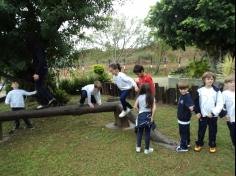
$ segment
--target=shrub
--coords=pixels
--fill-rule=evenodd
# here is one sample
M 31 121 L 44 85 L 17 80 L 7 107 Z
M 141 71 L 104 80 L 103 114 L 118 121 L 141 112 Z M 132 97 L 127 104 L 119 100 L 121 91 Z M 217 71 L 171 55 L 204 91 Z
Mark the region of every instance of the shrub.
M 105 73 L 105 69 L 103 65 L 95 65 L 94 68 L 94 73 L 99 75 L 103 75 Z
M 60 106 L 66 105 L 70 100 L 69 96 L 64 90 L 58 89 L 53 92 L 53 93 L 57 101 L 57 105 Z
M 227 55 L 224 59 L 224 61 L 219 63 L 217 66 L 218 76 L 221 79 L 223 79 L 228 76 L 232 74 L 235 74 L 235 58 L 231 57 L 233 56 Z

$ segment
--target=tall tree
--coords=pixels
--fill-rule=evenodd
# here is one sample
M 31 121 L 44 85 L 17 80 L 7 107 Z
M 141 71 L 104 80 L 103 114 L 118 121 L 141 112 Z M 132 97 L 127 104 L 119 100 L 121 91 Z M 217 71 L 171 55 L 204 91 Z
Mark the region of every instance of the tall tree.
M 160 0 L 151 10 L 147 19 L 147 24 L 153 28 L 153 32 L 155 36 L 163 39 L 171 46 L 175 49 L 180 48 L 184 49 L 188 45 L 195 45 L 199 48 L 208 52 L 209 55 L 214 66 L 216 66 L 216 64 L 225 54 L 229 53 L 235 55 L 235 0 L 166 0 Z
M 55 59 L 62 58 L 66 55 L 70 54 L 71 44 L 70 39 L 73 34 L 83 38 L 82 29 L 87 28 L 94 28 L 99 29 L 104 27 L 106 19 L 106 15 L 112 11 L 113 0 L 19 0 L 0 0 L 0 58 L 0 75 L 6 76 L 9 74 L 25 79 L 28 74 L 31 81 L 31 74 L 29 74 L 32 66 L 32 58 L 36 58 L 44 60 L 46 58 L 49 62 L 51 61 L 55 63 Z

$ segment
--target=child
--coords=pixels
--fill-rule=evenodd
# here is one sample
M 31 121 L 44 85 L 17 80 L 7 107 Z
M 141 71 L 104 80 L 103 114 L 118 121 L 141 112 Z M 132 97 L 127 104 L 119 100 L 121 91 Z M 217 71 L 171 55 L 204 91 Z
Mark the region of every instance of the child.
M 136 92 L 140 91 L 137 85 L 133 79 L 129 77 L 125 74 L 121 72 L 121 68 L 119 64 L 111 64 L 109 67 L 109 71 L 111 72 L 113 76 L 113 80 L 114 82 L 118 87 L 121 91 L 120 94 L 120 100 L 122 104 L 123 108 L 123 110 L 119 116 L 121 118 L 125 117 L 131 110 L 133 108 L 126 100 L 129 94 L 130 90 L 134 87 Z
M 101 105 L 102 103 L 101 99 L 101 95 L 102 85 L 100 81 L 95 81 L 94 84 L 88 85 L 82 88 L 80 104 L 82 107 L 84 104 L 87 97 L 88 99 L 88 105 L 92 108 L 94 108 L 96 104 Z
M 188 148 L 190 147 L 190 128 L 191 112 L 192 110 L 193 112 L 194 108 L 193 102 L 191 96 L 189 92 L 189 85 L 187 82 L 181 81 L 178 83 L 178 87 L 181 95 L 179 99 L 178 108 L 178 115 L 179 131 L 181 139 L 180 146 L 177 147 L 176 151 L 179 152 L 188 152 Z
M 224 92 L 223 93 L 224 102 L 226 106 L 227 114 L 227 124 L 230 131 L 231 140 L 232 140 L 234 147 L 235 145 L 235 76 L 229 76 L 225 81 L 225 88 L 226 88 Z
M 136 65 L 134 68 L 133 72 L 137 75 L 139 79 L 137 83 L 140 88 L 143 84 L 149 84 L 150 87 L 152 92 L 152 95 L 155 96 L 155 85 L 153 81 L 152 77 L 144 72 L 144 67 L 140 65 Z
M 154 99 L 153 95 L 152 97 L 152 92 L 150 87 L 149 84 L 143 84 L 140 90 L 140 94 L 134 106 L 135 108 L 139 110 L 139 113 L 137 121 L 138 134 L 137 135 L 137 141 L 136 152 L 139 153 L 141 152 L 141 146 L 142 138 L 144 130 L 145 130 L 145 142 L 146 144 L 144 153 L 147 154 L 153 153 L 154 149 L 150 148 L 150 144 L 151 126 L 151 122 L 153 122 L 154 117 L 156 109 L 156 105 Z
M 209 139 L 210 153 L 216 153 L 216 143 L 217 129 L 217 125 L 218 117 L 223 108 L 223 97 L 221 92 L 218 88 L 213 85 L 216 79 L 216 77 L 214 73 L 210 72 L 206 72 L 203 76 L 202 78 L 204 85 L 203 87 L 198 89 L 198 97 L 195 102 L 195 112 L 197 113 L 197 117 L 199 120 L 198 140 L 196 142 L 196 146 L 194 150 L 199 153 L 204 145 L 204 138 L 207 127 L 208 125 L 209 127 Z
M 16 82 L 12 82 L 12 86 L 13 90 L 8 93 L 5 102 L 7 104 L 9 104 L 12 110 L 13 111 L 17 111 L 24 110 L 25 108 L 24 96 L 31 96 L 37 94 L 37 91 L 31 92 L 27 92 L 23 90 L 19 89 L 19 83 L 15 81 Z M 27 128 L 31 129 L 33 128 L 32 124 L 28 118 L 25 118 L 23 119 L 27 127 Z M 20 128 L 20 120 L 18 119 L 16 120 L 15 121 L 15 128 L 12 132 Z

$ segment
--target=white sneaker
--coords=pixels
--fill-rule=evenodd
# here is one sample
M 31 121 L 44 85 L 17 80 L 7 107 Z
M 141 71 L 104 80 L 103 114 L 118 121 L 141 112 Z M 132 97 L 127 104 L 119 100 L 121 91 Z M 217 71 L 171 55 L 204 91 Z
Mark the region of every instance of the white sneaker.
M 126 112 L 127 114 L 126 115 L 130 113 L 131 111 L 131 109 L 127 108 Z
M 154 149 L 153 148 L 149 148 L 149 150 L 146 150 L 145 148 L 144 154 L 150 154 L 154 152 Z
M 37 110 L 43 109 L 45 107 L 43 105 L 39 105 L 37 108 Z
M 123 118 L 127 115 L 127 111 L 122 111 L 120 115 L 119 114 L 119 118 Z
M 136 152 L 139 153 L 141 152 L 141 147 L 136 147 Z

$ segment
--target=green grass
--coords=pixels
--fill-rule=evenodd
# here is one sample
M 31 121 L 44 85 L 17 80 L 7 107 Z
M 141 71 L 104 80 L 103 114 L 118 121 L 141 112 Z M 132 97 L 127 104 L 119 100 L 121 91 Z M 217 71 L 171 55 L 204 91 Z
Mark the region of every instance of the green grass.
M 97 115 L 72 116 L 56 118 L 42 119 L 33 120 L 35 127 L 34 131 L 28 130 L 20 130 L 6 142 L 0 145 L 0 175 L 3 176 L 99 176 L 154 176 L 160 175 L 165 176 L 193 176 L 197 175 L 208 176 L 231 176 L 235 175 L 235 158 L 227 128 L 225 124 L 221 119 L 219 122 L 218 145 L 218 153 L 214 155 L 209 154 L 206 147 L 201 153 L 195 153 L 191 151 L 185 154 L 178 154 L 155 144 L 153 146 L 156 152 L 148 156 L 135 153 L 135 145 L 136 141 L 134 132 L 130 131 L 114 131 L 103 127 L 114 120 L 113 113 L 102 113 Z M 159 106 L 156 118 L 160 131 L 172 138 L 178 140 L 178 129 L 175 117 L 177 108 L 160 104 Z M 197 126 L 197 121 L 194 119 L 192 123 L 192 146 L 196 138 Z M 12 128 L 12 123 L 4 123 L 4 132 L 5 134 Z M 6 106 L 0 105 L 1 112 L 9 109 Z

